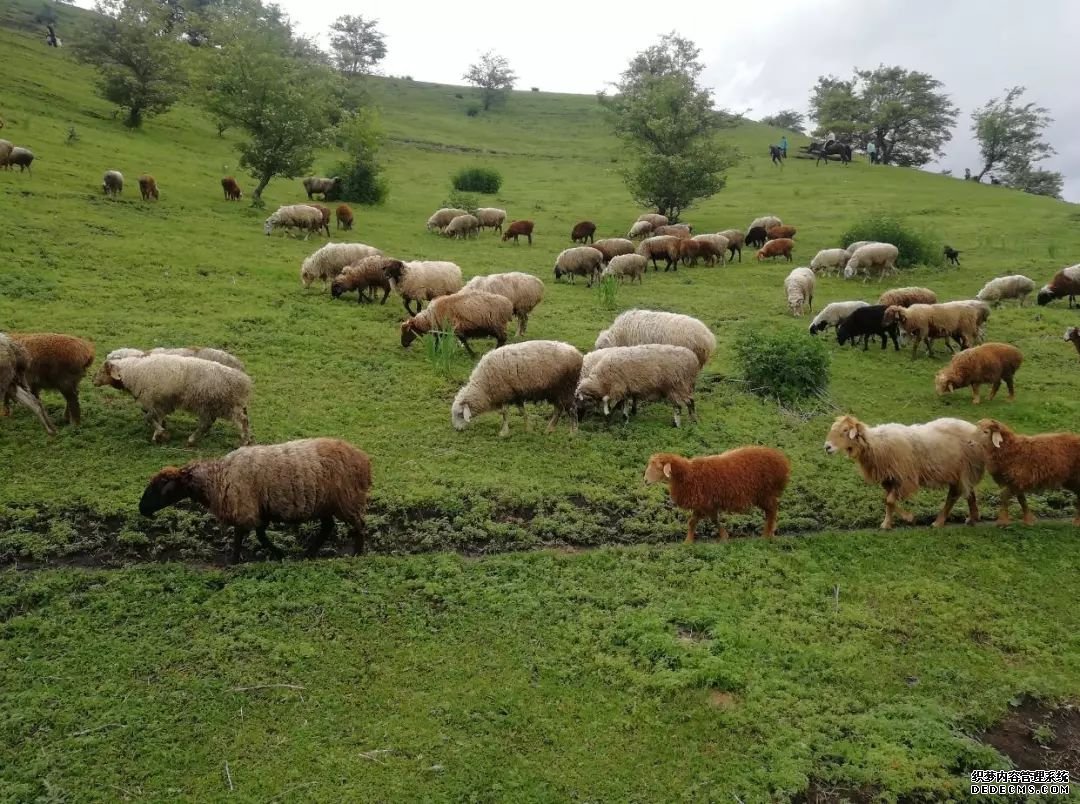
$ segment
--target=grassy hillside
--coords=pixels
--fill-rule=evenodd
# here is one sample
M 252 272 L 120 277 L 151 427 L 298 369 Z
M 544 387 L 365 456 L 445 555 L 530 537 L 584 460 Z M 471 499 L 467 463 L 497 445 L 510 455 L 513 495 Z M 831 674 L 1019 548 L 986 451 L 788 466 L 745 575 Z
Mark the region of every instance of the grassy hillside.
M 685 518 L 640 479 L 648 455 L 661 449 L 699 455 L 753 442 L 781 447 L 793 460 L 793 477 L 781 509 L 780 534 L 819 533 L 814 539 L 499 556 L 476 561 L 448 554 L 205 570 L 222 555 L 224 539 L 202 513 L 187 507 L 147 524 L 134 509 L 147 478 L 162 466 L 229 451 L 238 434 L 220 422 L 196 451 L 182 446 L 195 421 L 183 414 L 171 416 L 172 443 L 155 446 L 133 399 L 83 383 L 83 425 L 48 440 L 23 408 L 0 424 L 0 562 L 7 564 L 185 559 L 189 564 L 96 571 L 41 569 L 0 574 L 0 799 L 215 800 L 228 794 L 224 761 L 243 800 L 537 800 L 784 799 L 812 785 L 935 799 L 957 796 L 966 770 L 1006 763 L 973 738 L 1023 693 L 1056 700 L 1078 696 L 1075 529 L 1060 523 L 1001 532 L 993 528 L 840 533 L 880 522 L 881 498 L 845 460 L 825 457 L 820 446 L 833 416 L 847 410 L 871 422 L 996 415 L 1024 432 L 1075 426 L 1080 408 L 1076 353 L 1060 336 L 1078 317 L 1064 305 L 995 310 L 988 334 L 1025 350 L 1017 399 L 971 407 L 966 393 L 936 398 L 931 380 L 945 359 L 831 347 L 830 399 L 807 411 L 786 412 L 745 393 L 732 365 L 731 342 L 744 327 L 805 332 L 808 320 L 787 316 L 781 284 L 790 266 L 755 262 L 648 275 L 607 310 L 594 290 L 552 282 L 552 265 L 578 219 L 596 220 L 600 236 L 622 235 L 638 213 L 617 175 L 623 158 L 591 97 L 516 92 L 502 110 L 470 119 L 468 90 L 389 79 L 372 82 L 383 113 L 391 197 L 384 207 L 357 210 L 356 239 L 402 257 L 454 259 L 468 275 L 523 269 L 545 279 L 546 298 L 529 323 L 530 337 L 568 340 L 584 350 L 621 309 L 649 307 L 695 314 L 717 332 L 719 347 L 698 385 L 699 425 L 673 430 L 668 408 L 649 405 L 626 427 L 589 419 L 576 437 L 511 420 L 512 437 L 497 439 L 498 415 L 481 416 L 464 434 L 450 428 L 448 405 L 472 364 L 459 355 L 451 379 L 433 371 L 420 344 L 401 349 L 396 296 L 383 307 L 331 300 L 325 288 L 300 288 L 299 262 L 322 243 L 262 235 L 264 212 L 222 200 L 219 177 L 237 170 L 234 143 L 188 105 L 127 131 L 92 91 L 92 75 L 36 36 L 0 28 L 6 65 L 2 135 L 36 152 L 33 176 L 0 171 L 0 331 L 62 331 L 94 339 L 99 360 L 114 347 L 202 344 L 230 349 L 244 360 L 257 383 L 251 419 L 259 443 L 316 435 L 343 436 L 373 455 L 376 486 L 370 523 L 379 552 L 672 542 L 682 534 Z M 778 171 L 762 152 L 780 133 L 749 123 L 722 135 L 744 154 L 722 193 L 686 213 L 699 232 L 743 226 L 770 212 L 798 227 L 796 260 L 803 265 L 863 216 L 887 212 L 963 251 L 961 269 L 917 268 L 892 282 L 931 286 L 942 299 L 969 298 L 992 276 L 1021 271 L 1041 283 L 1080 254 L 1080 213 L 1071 205 L 909 170 L 790 161 Z M 499 168 L 506 180 L 491 204 L 537 222 L 536 244 L 445 240 L 424 231 L 425 218 L 447 198 L 451 173 L 474 163 Z M 821 279 L 814 304 L 876 296 L 888 286 Z M 99 186 L 105 169 L 121 169 L 129 181 L 122 200 L 105 200 Z M 299 181 L 273 181 L 267 207 L 303 200 Z M 1059 516 L 1072 500 L 1056 492 L 1032 498 L 1040 515 Z M 161 202 L 141 204 L 135 180 L 144 171 L 158 177 Z M 914 505 L 927 523 L 943 495 L 925 491 Z M 758 515 L 732 520 L 740 534 L 760 529 Z M 980 493 L 989 514 L 995 497 L 989 479 Z M 47 393 L 49 411 L 60 420 L 60 398 Z M 273 537 L 291 551 L 295 540 L 284 530 Z M 296 684 L 246 692 L 233 687 Z M 324 153 L 316 173 L 338 160 Z

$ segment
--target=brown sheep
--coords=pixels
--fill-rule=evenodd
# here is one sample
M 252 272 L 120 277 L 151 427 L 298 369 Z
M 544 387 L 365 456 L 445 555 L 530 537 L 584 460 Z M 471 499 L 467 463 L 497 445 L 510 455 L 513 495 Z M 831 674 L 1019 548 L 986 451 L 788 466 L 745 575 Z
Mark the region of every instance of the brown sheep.
M 654 272 L 658 270 L 657 259 L 661 257 L 665 258 L 665 272 L 672 269 L 677 270 L 677 263 L 679 259 L 679 238 L 669 235 L 667 236 L 651 236 L 642 241 L 636 249 L 636 253 L 652 261 Z
M 1056 299 L 1068 296 L 1070 310 L 1074 305 L 1075 296 L 1080 295 L 1080 263 L 1063 269 L 1056 274 L 1047 285 L 1040 289 L 1037 295 L 1037 302 L 1039 306 L 1044 306 Z
M 624 238 L 608 238 L 592 242 L 591 247 L 596 249 L 603 254 L 603 262 L 608 263 L 616 256 L 625 255 L 634 253 L 635 248 L 634 244 L 631 240 Z
M 331 210 L 327 207 L 317 204 L 309 204 L 319 211 L 322 217 L 322 224 L 318 229 L 324 230 L 328 238 L 330 237 L 329 223 L 331 219 Z
M 784 238 L 793 239 L 797 231 L 795 227 L 786 225 L 779 225 L 767 229 L 766 234 L 767 240 L 775 240 Z
M 1076 327 L 1070 327 L 1065 331 L 1064 340 L 1073 344 L 1076 349 L 1078 354 L 1080 354 L 1080 328 Z
M 526 236 L 531 247 L 532 243 L 532 238 L 534 226 L 534 222 L 530 220 L 518 220 L 512 222 L 503 234 L 502 239 L 504 242 L 512 238 L 517 244 L 519 236 Z
M 886 291 L 879 296 L 878 304 L 886 307 L 897 306 L 907 308 L 914 304 L 937 304 L 936 294 L 927 288 L 915 287 L 904 287 Z
M 991 419 L 982 419 L 976 425 L 978 442 L 985 454 L 989 473 L 1001 487 L 1000 508 L 997 525 L 1009 525 L 1009 501 L 1014 494 L 1020 503 L 1025 524 L 1033 524 L 1035 519 L 1028 507 L 1025 494 L 1030 491 L 1064 488 L 1076 495 L 1076 514 L 1072 524 L 1080 526 L 1080 436 L 1072 433 L 1050 433 L 1028 436 L 1017 434 L 1001 422 Z
M 767 447 L 749 446 L 730 450 L 721 454 L 688 459 L 675 454 L 659 453 L 651 456 L 644 477 L 646 483 L 662 482 L 668 485 L 671 497 L 676 506 L 691 511 L 686 542 L 695 542 L 697 524 L 701 518 L 710 518 L 716 523 L 719 539 L 727 539 L 729 535 L 719 518 L 722 513 L 743 513 L 756 506 L 765 513 L 764 538 L 774 538 L 779 502 L 790 476 L 790 462 L 781 451 Z
M 788 238 L 781 238 L 766 242 L 756 254 L 756 259 L 760 261 L 766 258 L 774 258 L 778 256 L 784 256 L 787 261 L 791 262 L 793 258 L 791 253 L 794 247 L 794 242 Z
M 155 200 L 156 202 L 159 198 L 159 191 L 154 177 L 148 174 L 143 174 L 138 179 L 141 196 L 143 201 Z
M 65 419 L 73 425 L 79 425 L 81 414 L 78 386 L 94 359 L 94 345 L 87 340 L 67 335 L 48 333 L 13 334 L 9 335 L 10 339 L 24 348 L 29 358 L 23 377 L 26 385 L 34 397 L 40 398 L 40 390 L 54 390 L 60 392 L 66 402 Z M 5 415 L 11 398 L 4 399 Z
M 574 226 L 571 233 L 571 238 L 572 242 L 585 244 L 587 242 L 594 242 L 594 236 L 596 229 L 596 224 L 590 221 L 581 221 Z
M 374 302 L 376 289 L 383 289 L 383 296 L 380 303 L 384 305 L 391 291 L 391 284 L 384 267 L 392 260 L 381 256 L 372 256 L 360 260 L 356 263 L 345 267 L 333 280 L 331 286 L 331 294 L 334 299 L 338 298 L 343 294 L 354 290 L 358 291 L 358 303 L 369 301 L 365 296 L 365 291 L 370 291 L 370 301 Z
M 938 395 L 949 393 L 959 388 L 970 386 L 972 390 L 972 404 L 980 404 L 979 388 L 982 383 L 992 383 L 989 399 L 993 400 L 1003 380 L 1008 388 L 1008 400 L 1015 399 L 1014 375 L 1023 362 L 1023 353 L 1012 345 L 1000 343 L 987 343 L 956 354 L 949 365 L 938 372 L 935 379 L 935 385 Z
M 728 262 L 735 258 L 737 252 L 740 264 L 742 247 L 745 242 L 745 233 L 737 229 L 728 229 L 716 233 L 728 239 L 728 252 L 729 250 Z
M 349 231 L 353 229 L 354 217 L 353 212 L 349 206 L 342 204 L 336 208 L 335 212 L 337 228 Z
M 243 192 L 234 177 L 230 176 L 221 179 L 221 185 L 223 189 L 225 200 L 229 201 L 236 200 L 241 200 L 243 196 Z
M 684 224 L 670 224 L 663 226 L 655 227 L 652 236 L 671 236 L 683 239 L 689 239 L 692 235 L 691 226 Z
M 418 337 L 433 331 L 436 338 L 444 336 L 448 327 L 460 341 L 470 356 L 476 356 L 468 342 L 468 338 L 490 337 L 495 339 L 498 346 L 503 346 L 507 339 L 507 326 L 513 315 L 513 303 L 504 296 L 481 291 L 462 291 L 433 299 L 427 308 L 400 325 L 401 345 L 406 348 Z

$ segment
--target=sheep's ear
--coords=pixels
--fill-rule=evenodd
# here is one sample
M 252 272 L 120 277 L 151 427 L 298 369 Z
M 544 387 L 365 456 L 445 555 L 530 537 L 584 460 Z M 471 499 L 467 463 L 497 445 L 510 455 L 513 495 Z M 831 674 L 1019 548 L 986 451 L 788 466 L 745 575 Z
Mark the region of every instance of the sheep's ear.
M 121 380 L 118 368 L 113 361 L 107 361 L 105 367 L 108 377 L 113 380 Z
M 1000 448 L 1003 440 L 1000 432 L 995 430 L 992 434 L 991 438 L 992 442 L 996 448 Z
M 471 417 L 472 415 L 470 407 L 465 403 L 462 408 L 462 413 L 464 421 L 468 423 L 471 421 Z
M 855 440 L 858 436 L 858 427 L 852 426 L 848 431 L 848 436 L 850 440 Z
M 605 395 L 602 399 L 603 405 L 603 410 L 605 415 L 610 414 L 609 402 L 610 398 L 609 395 Z
M 671 464 L 666 462 L 663 466 L 663 472 L 665 477 L 670 478 L 672 473 Z

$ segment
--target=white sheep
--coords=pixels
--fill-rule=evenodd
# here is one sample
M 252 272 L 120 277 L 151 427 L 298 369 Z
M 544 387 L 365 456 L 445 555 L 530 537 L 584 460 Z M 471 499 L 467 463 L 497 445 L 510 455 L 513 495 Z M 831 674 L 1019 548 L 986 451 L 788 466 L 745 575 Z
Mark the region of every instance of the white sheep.
M 595 357 L 583 361 L 582 372 L 575 393 L 575 399 L 580 406 L 601 405 L 605 416 L 621 403 L 625 421 L 629 419 L 632 406 L 636 408 L 636 403 L 667 399 L 674 408 L 673 424 L 678 428 L 681 423 L 681 406 L 686 405 L 691 421 L 697 422 L 694 399 L 694 387 L 700 366 L 694 353 L 685 347 L 662 344 L 606 348 L 594 353 Z
M 647 222 L 651 224 L 653 228 L 668 225 L 670 222 L 668 217 L 662 214 L 656 213 L 642 213 L 637 219 L 638 222 Z
M 620 314 L 609 328 L 601 332 L 596 339 L 594 348 L 598 350 L 616 347 L 650 344 L 665 344 L 685 347 L 693 352 L 702 367 L 708 362 L 716 348 L 716 338 L 704 323 L 697 319 L 687 315 L 658 311 L 634 309 Z
M 167 354 L 181 356 L 192 357 L 217 363 L 246 373 L 245 365 L 238 358 L 226 351 L 207 347 L 157 347 L 147 351 L 131 348 L 121 348 L 113 350 L 106 356 L 106 360 L 118 360 L 128 357 L 139 357 L 151 354 Z
M 892 244 L 884 243 L 873 243 L 859 247 L 853 252 L 844 269 L 844 279 L 850 279 L 860 273 L 868 276 L 872 273 L 877 273 L 879 277 L 896 271 L 896 261 L 899 255 L 898 248 Z
M 751 229 L 759 227 L 767 231 L 772 228 L 783 225 L 781 219 L 774 215 L 766 215 L 754 219 L 752 223 L 747 228 L 747 235 Z
M 648 262 L 645 257 L 637 254 L 626 254 L 613 257 L 601 274 L 601 278 L 611 276 L 616 277 L 620 283 L 628 277 L 631 285 L 636 278 L 639 284 L 643 283 L 643 276 L 646 271 Z
M 407 313 L 412 316 L 420 312 L 423 302 L 459 292 L 463 285 L 461 268 L 453 262 L 445 261 L 418 261 L 404 262 L 397 260 L 389 260 L 384 269 L 385 274 L 395 292 L 400 295 Z M 411 302 L 416 302 L 417 308 L 415 314 L 411 307 Z
M 542 300 L 544 295 L 544 286 L 541 280 L 529 274 L 521 272 L 508 272 L 474 277 L 461 289 L 465 291 L 483 291 L 504 296 L 513 303 L 514 315 L 518 321 L 518 336 L 523 335 L 526 331 L 529 315 Z
M 1023 275 L 1009 275 L 996 278 L 988 281 L 976 296 L 978 300 L 990 303 L 996 306 L 1006 299 L 1018 299 L 1020 306 L 1024 306 L 1027 296 L 1036 288 L 1033 280 Z
M 843 248 L 821 249 L 815 256 L 811 262 L 810 267 L 815 273 L 824 273 L 828 274 L 839 273 L 850 258 L 850 254 Z
M 811 322 L 809 329 L 811 336 L 824 331 L 830 326 L 836 327 L 856 310 L 860 308 L 869 306 L 867 302 L 859 300 L 835 302 L 829 304 L 823 309 L 818 314 Z
M 578 246 L 563 250 L 557 257 L 554 267 L 554 274 L 556 282 L 564 275 L 569 276 L 572 284 L 576 275 L 589 277 L 588 286 L 591 286 L 595 278 L 599 275 L 604 257 L 602 252 L 590 246 Z
M 355 263 L 367 257 L 380 256 L 383 252 L 376 248 L 362 243 L 327 243 L 307 257 L 301 265 L 300 276 L 303 286 L 308 288 L 317 278 L 324 283 L 333 279 L 347 266 Z
M 305 241 L 312 232 L 319 232 L 324 226 L 323 212 L 312 206 L 300 204 L 279 207 L 264 223 L 264 232 L 268 237 L 275 228 L 282 228 L 286 230 L 299 229 L 305 232 Z
M 440 231 L 452 221 L 454 217 L 470 214 L 465 210 L 454 208 L 440 208 L 427 220 L 426 227 L 428 231 Z
M 122 193 L 124 181 L 123 175 L 120 171 L 112 170 L 107 170 L 103 177 L 102 188 L 104 195 L 109 195 L 118 196 Z
M 639 220 L 633 224 L 627 234 L 627 238 L 632 239 L 644 238 L 650 235 L 655 228 L 651 222 L 646 220 Z
M 477 208 L 475 216 L 479 222 L 479 229 L 489 228 L 501 232 L 507 216 L 506 210 L 496 208 Z
M 480 229 L 480 222 L 476 217 L 470 214 L 458 215 L 444 228 L 442 233 L 447 237 L 463 239 L 469 236 L 474 236 L 478 234 Z
M 874 244 L 880 241 L 855 241 L 844 248 L 849 260 L 852 254 L 853 255 L 855 251 L 864 246 Z
M 793 316 L 801 316 L 804 308 L 812 311 L 812 305 L 816 281 L 813 271 L 807 267 L 797 267 L 791 271 L 784 281 L 784 290 L 788 306 Z

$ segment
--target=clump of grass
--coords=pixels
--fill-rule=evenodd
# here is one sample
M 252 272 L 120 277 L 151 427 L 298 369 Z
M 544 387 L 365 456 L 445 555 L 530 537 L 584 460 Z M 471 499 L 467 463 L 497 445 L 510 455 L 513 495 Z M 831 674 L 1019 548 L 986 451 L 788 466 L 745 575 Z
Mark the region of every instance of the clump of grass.
M 913 267 L 917 265 L 940 266 L 942 262 L 941 246 L 935 240 L 898 219 L 890 216 L 872 216 L 856 223 L 848 228 L 841 236 L 841 245 L 845 247 L 857 241 L 873 241 L 891 243 L 899 249 L 897 267 L 903 268 Z
M 473 167 L 460 169 L 452 178 L 452 185 L 454 189 L 466 192 L 475 192 L 489 194 L 497 193 L 500 188 L 502 180 L 501 174 L 496 170 L 489 168 Z
M 619 283 L 616 277 L 608 275 L 600 278 L 595 284 L 598 302 L 601 307 L 605 309 L 614 309 L 616 305 L 619 288 Z
M 423 337 L 425 355 L 434 372 L 440 376 L 451 377 L 453 364 L 458 350 L 458 342 L 453 332 L 444 330 L 434 330 Z
M 1050 241 L 1046 244 L 1048 256 L 1051 259 L 1056 259 L 1058 252 L 1058 244 L 1054 241 Z
M 821 340 L 806 337 L 802 331 L 790 330 L 774 332 L 750 329 L 740 333 L 734 344 L 736 363 L 749 390 L 756 395 L 779 401 L 782 405 L 790 406 L 806 399 L 823 395 L 828 388 L 830 363 L 829 351 Z

